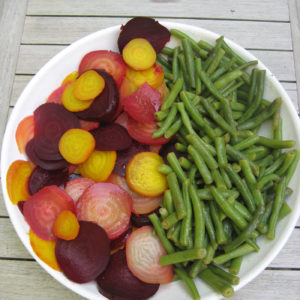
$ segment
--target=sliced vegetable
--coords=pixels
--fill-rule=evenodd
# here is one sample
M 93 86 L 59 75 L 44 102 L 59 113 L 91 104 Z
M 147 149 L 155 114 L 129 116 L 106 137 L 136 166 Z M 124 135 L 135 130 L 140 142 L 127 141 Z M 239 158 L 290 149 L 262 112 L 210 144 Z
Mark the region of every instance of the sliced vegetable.
M 28 189 L 28 180 L 31 174 L 32 170 L 30 165 L 29 162 L 21 160 L 15 160 L 10 166 L 7 172 L 6 179 L 6 186 L 9 198 L 13 204 L 17 204 L 20 201 L 26 201 L 30 196 Z
M 65 191 L 74 201 L 76 203 L 85 190 L 90 186 L 95 183 L 94 181 L 88 178 L 80 177 L 82 178 L 76 178 L 67 182 L 65 187 L 64 189 Z
M 127 78 L 125 77 L 122 83 L 122 84 L 119 89 L 120 99 L 121 104 L 123 99 L 128 96 L 132 94 L 138 87 L 131 81 Z
M 79 169 L 82 176 L 85 177 L 89 178 L 97 182 L 101 181 L 105 181 L 109 176 L 114 168 L 116 159 L 116 152 L 114 151 L 100 151 L 94 150 L 90 155 L 86 161 L 79 165 Z
M 55 239 L 53 232 L 53 225 L 57 217 L 61 211 L 65 210 L 69 210 L 74 212 L 74 205 L 73 201 L 69 195 L 64 191 L 58 187 L 54 185 L 45 187 L 27 199 L 27 200 L 24 204 L 23 210 L 25 219 L 28 223 L 35 234 L 42 239 L 47 240 L 51 240 Z
M 133 229 L 130 223 L 129 226 L 126 231 L 125 231 L 117 238 L 111 241 L 111 251 L 117 251 L 124 248 L 125 243 L 127 239 L 130 235 L 132 233 Z
M 100 125 L 100 123 L 99 122 L 95 122 L 91 121 L 80 120 L 80 128 L 85 130 L 90 131 L 99 127 Z
M 62 85 L 63 85 L 68 82 L 71 81 L 73 81 L 77 79 L 79 74 L 78 75 L 78 71 L 74 71 L 70 73 L 64 78 L 64 79 L 61 84 Z
M 93 151 L 95 147 L 95 140 L 92 134 L 86 130 L 80 129 L 70 129 L 63 134 L 59 142 L 59 150 L 64 159 L 70 163 L 74 164 L 78 164 L 82 163 L 87 160 L 90 155 Z
M 134 226 L 139 228 L 143 226 L 152 225 L 151 221 L 149 219 L 149 214 L 141 214 L 137 215 L 133 213 L 131 215 L 131 222 L 133 225 Z
M 89 186 L 76 203 L 76 208 L 77 218 L 80 220 L 93 222 L 104 228 L 110 239 L 114 239 L 120 236 L 128 227 L 130 219 L 130 215 L 132 210 L 132 200 L 130 195 L 124 190 L 118 186 L 110 183 L 97 183 Z
M 154 113 L 160 109 L 161 103 L 161 94 L 156 90 L 151 87 L 148 83 L 145 83 L 139 87 L 135 92 L 128 96 L 124 98 L 122 102 L 124 109 L 128 114 L 130 116 L 138 122 L 142 122 L 151 123 L 155 121 L 155 117 Z
M 63 210 L 57 217 L 54 223 L 53 228 L 53 232 L 55 236 L 64 240 L 72 240 L 76 238 L 79 232 L 79 223 L 74 213 L 68 210 Z
M 57 104 L 62 105 L 62 96 L 65 89 L 68 85 L 72 83 L 72 81 L 67 81 L 55 90 L 50 94 L 46 101 L 46 103 L 53 103 Z
M 160 257 L 167 254 L 164 248 L 159 239 L 156 235 L 153 235 L 153 226 L 145 226 L 135 230 L 127 240 L 126 245 L 126 255 L 128 266 L 130 270 L 136 277 L 145 282 L 150 283 L 170 283 L 173 279 L 173 268 L 171 265 L 167 266 L 161 266 L 159 262 Z
M 18 149 L 21 154 L 25 152 L 25 149 L 27 144 L 34 136 L 34 119 L 33 115 L 32 115 L 24 118 L 18 125 L 15 136 Z
M 152 197 L 161 195 L 167 188 L 167 183 L 166 176 L 162 174 L 157 170 L 158 166 L 162 164 L 163 160 L 157 153 L 149 152 L 142 152 L 137 154 L 132 158 L 127 166 L 126 171 L 126 178 L 127 182 L 131 189 L 140 194 L 146 196 L 150 196 Z
M 79 222 L 80 229 L 79 233 L 75 239 L 68 241 L 58 238 L 55 249 L 55 253 L 59 266 L 66 277 L 71 280 L 78 283 L 84 283 L 96 279 L 96 277 L 104 271 L 109 261 L 110 255 L 110 242 L 105 231 L 99 225 L 89 222 Z

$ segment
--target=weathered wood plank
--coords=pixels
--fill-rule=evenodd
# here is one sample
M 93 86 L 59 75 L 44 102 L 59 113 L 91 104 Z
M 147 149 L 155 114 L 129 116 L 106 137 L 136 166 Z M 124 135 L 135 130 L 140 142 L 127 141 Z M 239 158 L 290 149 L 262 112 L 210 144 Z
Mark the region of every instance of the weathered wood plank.
M 79 16 L 85 15 L 96 16 L 135 16 L 144 15 L 149 16 L 174 17 L 178 18 L 182 17 L 191 18 L 234 19 L 268 20 L 289 21 L 288 9 L 286 0 L 264 0 L 266 1 L 254 0 L 250 1 L 246 0 L 237 1 L 233 0 L 224 1 L 212 0 L 204 0 L 200 1 L 196 0 L 146 0 L 142 2 L 138 0 L 131 0 L 130 3 L 126 0 L 119 0 L 118 2 L 107 0 L 102 0 L 100 4 L 98 0 L 88 0 L 84 1 L 78 0 L 66 0 L 62 1 L 58 0 L 29 0 L 27 15 L 61 15 L 70 16 L 74 15 Z
M 55 45 L 21 45 L 18 63 L 16 73 L 19 74 L 35 74 L 46 62 L 60 51 L 67 46 Z M 278 51 L 273 51 L 251 50 L 250 52 L 264 62 L 275 75 L 279 80 L 290 81 L 295 81 L 295 76 L 293 54 L 292 52 Z
M 247 48 L 255 49 L 292 50 L 290 23 L 266 22 L 238 21 L 210 20 L 182 19 L 175 19 L 162 18 L 161 21 L 170 21 L 188 24 L 204 28 L 215 32 L 221 34 Z M 34 17 L 28 16 L 25 20 L 24 32 L 22 39 L 22 43 L 37 44 L 68 44 L 93 32 L 112 26 L 126 23 L 128 18 L 85 17 Z
M 15 70 L 17 64 L 18 54 L 26 11 L 27 5 L 27 0 L 2 0 L 0 6 L 0 29 L 1 27 L 0 36 L 0 60 L 1 64 L 0 81 L 0 101 L 1 105 L 0 114 L 0 137 L 4 136 L 3 135 L 6 123 L 8 110 L 12 88 Z M 2 137 L 0 142 L 0 146 L 2 143 Z

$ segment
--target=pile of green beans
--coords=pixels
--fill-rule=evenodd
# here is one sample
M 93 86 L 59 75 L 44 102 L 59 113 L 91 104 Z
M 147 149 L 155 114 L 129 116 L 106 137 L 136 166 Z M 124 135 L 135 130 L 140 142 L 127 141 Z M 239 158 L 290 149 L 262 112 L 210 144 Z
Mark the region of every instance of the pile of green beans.
M 243 256 L 251 252 L 259 251 L 257 237 L 264 235 L 269 239 L 274 239 L 278 222 L 292 210 L 284 200 L 292 191 L 288 186 L 300 157 L 300 150 L 292 149 L 295 145 L 294 140 L 282 140 L 282 120 L 280 116 L 281 98 L 271 102 L 263 98 L 264 94 L 266 71 L 256 68 L 257 61 L 247 62 L 233 51 L 221 37 L 212 45 L 204 41 L 197 42 L 181 31 L 172 29 L 170 34 L 181 40 L 181 45 L 173 49 L 165 47 L 159 55 L 157 62 L 163 66 L 165 73 L 165 81 L 170 93 L 165 97 L 160 110 L 156 113 L 159 129 L 154 132 L 153 138 L 161 137 L 172 138 L 176 151 L 167 155 L 167 163 L 160 165 L 158 170 L 166 175 L 169 187 L 166 191 L 158 214 L 152 213 L 149 218 L 167 253 L 159 259 L 162 265 L 173 264 L 176 277 L 185 281 L 194 300 L 200 297 L 193 279 L 198 277 L 225 297 L 231 297 L 234 292 L 232 285 L 238 284 L 239 280 L 237 276 L 241 267 Z M 272 128 L 269 137 L 259 136 L 259 130 L 262 124 L 268 120 L 272 120 Z

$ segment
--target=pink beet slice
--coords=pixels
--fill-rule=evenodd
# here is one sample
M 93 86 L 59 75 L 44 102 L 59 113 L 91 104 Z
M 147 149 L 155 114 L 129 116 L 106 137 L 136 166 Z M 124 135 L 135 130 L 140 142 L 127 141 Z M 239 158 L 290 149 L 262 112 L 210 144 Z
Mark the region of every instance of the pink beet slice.
M 67 161 L 64 159 L 63 158 L 59 160 L 45 160 L 40 158 L 37 154 L 35 150 L 35 143 L 34 139 L 33 139 L 29 141 L 26 146 L 26 150 L 25 150 L 28 157 L 31 161 L 42 168 L 46 170 L 56 170 L 64 168 L 68 166 L 69 165 Z
M 31 174 L 28 181 L 28 188 L 31 195 L 35 194 L 35 193 L 46 186 L 55 185 L 59 186 L 63 184 L 68 180 L 69 174 L 68 168 L 60 169 L 51 171 L 43 169 L 40 167 L 36 167 Z
M 75 213 L 74 203 L 72 199 L 66 192 L 55 185 L 45 187 L 27 199 L 23 207 L 23 212 L 25 219 L 28 223 L 36 235 L 45 240 L 51 240 L 56 239 L 52 231 L 55 220 L 62 210 L 70 210 Z
M 132 118 L 139 122 L 151 123 L 155 121 L 155 117 L 154 113 L 160 109 L 161 103 L 161 94 L 156 90 L 151 87 L 148 83 L 145 83 L 139 87 L 136 91 L 123 99 L 122 101 L 124 109 Z
M 46 160 L 58 160 L 63 159 L 61 155 L 58 148 L 58 144 L 61 137 L 67 130 L 74 128 L 80 128 L 79 119 L 72 113 L 67 110 L 62 106 L 58 104 L 52 103 L 46 103 L 41 105 L 34 111 L 35 133 L 34 144 L 35 142 L 35 152 L 38 153 L 39 158 Z
M 59 265 L 62 271 L 68 279 L 77 283 L 85 283 L 90 281 L 96 279 L 99 274 L 103 272 L 109 262 L 110 254 L 110 242 L 105 231 L 99 226 L 91 222 L 84 222 L 79 222 L 80 228 L 78 236 L 74 239 L 69 241 L 58 239 L 55 248 L 55 254 Z
M 151 284 L 143 282 L 134 276 L 127 266 L 126 255 L 125 250 L 120 250 L 112 255 L 108 265 L 104 272 L 97 278 L 97 283 L 99 290 L 99 292 L 110 299 L 123 299 L 130 300 L 128 299 L 140 300 L 147 299 L 155 294 L 159 288 L 159 284 Z
M 69 194 L 74 201 L 75 202 L 77 202 L 80 197 L 86 189 L 90 186 L 95 183 L 94 181 L 88 178 L 80 177 L 81 178 L 76 178 L 68 181 L 66 185 L 64 190 Z
M 121 27 L 121 31 L 118 40 L 118 46 L 121 54 L 125 45 L 131 40 L 135 38 L 143 38 L 148 40 L 151 44 L 157 53 L 159 53 L 165 45 L 170 39 L 170 33 L 168 29 L 160 24 L 160 23 L 152 18 L 146 17 L 135 17 L 129 21 Z
M 119 94 L 117 86 L 112 76 L 105 71 L 96 69 L 99 75 L 101 75 L 105 81 L 105 86 L 103 90 L 100 95 L 96 97 L 91 105 L 88 109 L 76 113 L 78 118 L 89 121 L 102 122 L 111 122 L 117 111 L 119 103 Z
M 132 231 L 132 227 L 131 224 L 130 224 L 127 230 L 121 235 L 117 238 L 111 241 L 111 250 L 115 250 L 120 248 L 120 247 L 124 246 L 125 243 L 127 239 L 130 235 Z
M 149 151 L 149 146 L 147 145 L 143 145 L 134 141 L 133 141 L 131 145 L 128 149 L 120 151 L 118 151 L 117 156 L 117 158 L 113 172 L 121 176 L 125 176 L 126 174 L 126 167 L 131 158 L 136 154 L 140 152 L 144 152 Z
M 96 149 L 99 150 L 104 151 L 119 150 L 123 150 L 127 149 L 131 146 L 132 142 L 132 140 L 127 131 L 125 128 L 118 124 L 111 123 L 111 124 L 104 125 L 90 132 L 93 134 L 93 135 L 96 141 Z

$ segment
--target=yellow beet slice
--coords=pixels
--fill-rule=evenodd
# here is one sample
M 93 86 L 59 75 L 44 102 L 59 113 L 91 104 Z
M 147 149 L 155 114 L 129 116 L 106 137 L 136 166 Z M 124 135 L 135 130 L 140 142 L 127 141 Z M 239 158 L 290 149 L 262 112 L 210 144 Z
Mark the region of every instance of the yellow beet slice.
M 161 173 L 157 170 L 158 166 L 164 163 L 162 158 L 156 153 L 152 152 L 140 152 L 133 157 L 128 164 L 126 168 L 126 177 L 127 183 L 131 189 L 140 194 L 144 196 L 150 196 L 152 197 L 161 195 L 168 187 L 167 183 L 166 176 Z
M 88 108 L 92 104 L 93 100 L 85 101 L 79 100 L 74 94 L 74 90 L 75 82 L 71 83 L 72 84 L 67 85 L 63 93 L 62 98 L 62 103 L 64 107 L 68 110 L 72 112 L 77 112 L 82 111 Z
M 102 76 L 97 73 L 97 72 L 93 70 L 90 70 L 85 72 L 75 81 L 74 90 L 74 94 L 77 99 L 84 101 L 93 99 L 99 95 L 103 90 L 105 86 L 105 82 Z
M 106 181 L 107 179 L 110 175 L 114 168 L 116 160 L 117 154 L 116 156 L 116 151 L 101 151 L 95 150 L 89 157 L 85 162 L 79 165 L 80 172 L 83 177 L 86 177 L 91 179 L 97 182 Z
M 63 210 L 57 217 L 54 223 L 53 228 L 53 234 L 59 238 L 66 240 L 71 240 L 76 238 L 79 232 L 80 225 L 75 215 L 71 211 L 67 210 Z
M 155 63 L 156 59 L 156 53 L 152 46 L 146 39 L 140 38 L 135 38 L 128 42 L 125 47 L 124 47 L 122 52 L 125 63 L 135 70 L 145 70 L 151 67 Z
M 65 160 L 72 164 L 78 164 L 82 163 L 87 160 L 89 156 L 93 151 L 95 147 L 95 140 L 92 134 L 86 130 L 80 129 L 70 129 L 63 134 L 59 142 L 59 150 L 61 154 Z
M 74 71 L 72 72 L 65 77 L 61 84 L 62 85 L 63 85 L 68 82 L 71 81 L 73 81 L 77 79 L 79 74 L 78 75 L 78 71 Z
M 56 240 L 49 240 L 51 241 L 40 239 L 31 229 L 29 232 L 29 237 L 31 246 L 36 255 L 44 262 L 49 266 L 55 270 L 60 271 L 59 265 L 58 265 L 55 254 L 55 250 Z

